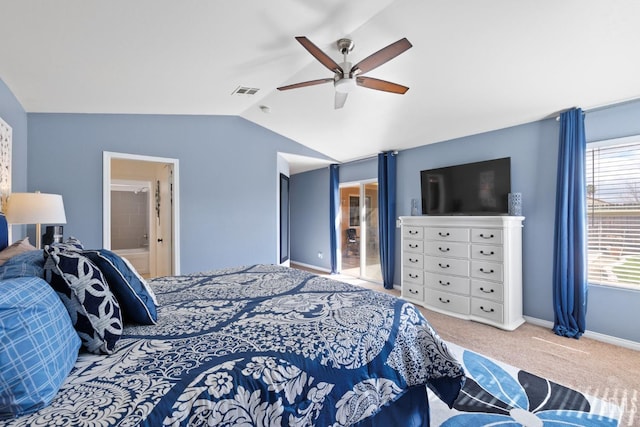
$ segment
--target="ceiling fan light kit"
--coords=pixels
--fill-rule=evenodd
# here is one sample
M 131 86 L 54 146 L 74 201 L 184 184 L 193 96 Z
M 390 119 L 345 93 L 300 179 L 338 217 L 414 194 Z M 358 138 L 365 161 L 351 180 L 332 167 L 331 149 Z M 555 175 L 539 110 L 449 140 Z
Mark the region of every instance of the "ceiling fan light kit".
M 309 81 L 278 87 L 280 91 L 321 84 L 333 81 L 335 90 L 335 100 L 334 107 L 338 109 L 343 107 L 346 101 L 347 94 L 351 92 L 358 86 L 381 91 L 399 94 L 404 94 L 410 88 L 394 83 L 361 75 L 372 70 L 387 62 L 412 47 L 411 43 L 405 38 L 399 40 L 378 51 L 352 66 L 351 62 L 347 61 L 347 55 L 355 48 L 352 40 L 345 38 L 339 39 L 336 44 L 344 59 L 340 65 L 304 36 L 299 36 L 295 39 L 317 60 L 327 68 L 334 73 L 334 77 Z
M 356 88 L 357 84 L 355 78 L 344 77 L 334 81 L 334 86 L 336 91 L 342 93 L 347 93 L 351 92 Z

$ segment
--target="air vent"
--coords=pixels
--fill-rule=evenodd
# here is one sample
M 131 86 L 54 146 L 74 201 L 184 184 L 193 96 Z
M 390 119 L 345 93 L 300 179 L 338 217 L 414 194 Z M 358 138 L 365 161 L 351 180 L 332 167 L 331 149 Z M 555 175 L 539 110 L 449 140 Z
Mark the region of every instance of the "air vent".
M 232 93 L 232 95 L 238 94 L 239 95 L 255 95 L 259 90 L 259 88 L 254 88 L 239 86 L 239 87 L 235 89 Z

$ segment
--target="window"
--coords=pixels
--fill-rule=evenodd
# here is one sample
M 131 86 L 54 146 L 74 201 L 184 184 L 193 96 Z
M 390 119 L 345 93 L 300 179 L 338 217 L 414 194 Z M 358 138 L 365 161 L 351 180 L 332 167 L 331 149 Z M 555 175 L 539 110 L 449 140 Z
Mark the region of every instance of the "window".
M 640 289 L 640 136 L 632 138 L 626 138 L 588 145 L 586 157 L 588 240 L 588 281 L 592 283 Z

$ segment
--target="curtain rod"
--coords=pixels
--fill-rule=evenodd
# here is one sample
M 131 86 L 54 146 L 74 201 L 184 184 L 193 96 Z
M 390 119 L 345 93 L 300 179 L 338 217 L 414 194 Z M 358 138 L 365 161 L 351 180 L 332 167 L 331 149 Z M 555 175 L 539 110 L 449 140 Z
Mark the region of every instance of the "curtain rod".
M 379 152 L 378 154 L 371 155 L 358 158 L 339 163 L 342 165 L 357 163 L 364 161 L 370 160 L 378 157 Z M 398 150 L 391 150 L 389 151 L 393 153 L 393 155 L 397 155 L 398 154 Z
M 640 98 L 629 98 L 629 99 L 617 101 L 610 103 L 598 105 L 591 107 L 592 108 L 583 109 L 583 114 L 591 113 L 613 107 L 614 106 L 619 106 L 630 103 L 639 101 Z M 550 118 L 555 116 L 556 121 L 559 121 L 560 115 L 565 112 L 577 107 L 573 107 L 565 109 L 556 112 L 551 114 L 546 117 Z

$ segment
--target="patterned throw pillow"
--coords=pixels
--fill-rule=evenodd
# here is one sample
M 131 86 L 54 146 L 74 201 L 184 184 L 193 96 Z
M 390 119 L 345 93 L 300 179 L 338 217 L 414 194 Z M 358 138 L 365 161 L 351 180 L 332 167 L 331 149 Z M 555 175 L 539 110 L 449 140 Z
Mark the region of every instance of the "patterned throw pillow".
M 72 236 L 70 236 L 66 241 L 58 243 L 53 243 L 44 247 L 45 253 L 51 247 L 56 247 L 61 250 L 70 251 L 83 251 L 84 247 L 80 240 Z
M 123 325 L 120 307 L 117 300 L 109 288 L 100 270 L 86 257 L 75 251 L 65 251 L 56 246 L 49 246 L 46 250 L 48 254 L 44 267 L 45 273 L 45 278 L 59 295 L 70 315 L 74 326 L 84 345 L 89 352 L 111 354 L 122 333 Z
M 56 294 L 42 278 L 24 277 L 0 281 L 0 335 L 2 339 L 0 343 L 0 418 L 11 418 L 34 412 L 50 403 L 74 365 L 78 356 L 80 340 L 72 325 L 67 311 Z
M 157 318 L 156 305 L 154 301 L 153 295 L 149 293 L 143 282 L 136 273 L 125 260 L 113 252 L 105 249 L 100 249 L 96 250 L 86 250 L 81 253 L 87 257 L 100 269 L 107 281 L 109 287 L 116 297 L 122 309 L 124 319 L 130 321 L 141 324 L 149 325 L 156 324 Z

